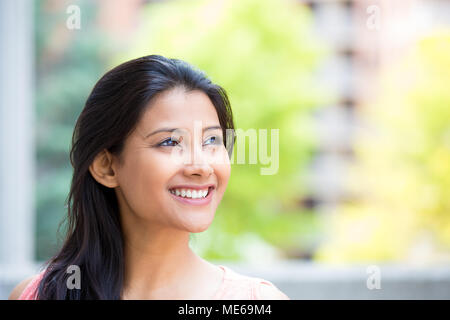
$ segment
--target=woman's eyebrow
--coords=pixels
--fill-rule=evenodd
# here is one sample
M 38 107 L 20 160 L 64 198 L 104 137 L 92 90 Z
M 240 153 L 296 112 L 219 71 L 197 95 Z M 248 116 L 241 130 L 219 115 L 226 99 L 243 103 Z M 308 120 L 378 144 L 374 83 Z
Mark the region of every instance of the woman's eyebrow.
M 145 138 L 147 138 L 155 134 L 162 132 L 172 132 L 178 129 L 176 128 L 161 128 L 159 129 L 158 129 L 148 134 Z
M 176 130 L 178 130 L 178 128 L 161 128 L 152 132 L 145 137 L 146 138 L 147 138 L 157 133 L 164 132 L 172 132 Z M 209 126 L 211 127 L 207 127 L 203 128 L 203 132 L 210 130 L 222 129 L 221 126 Z
M 203 128 L 202 132 L 204 132 L 210 130 L 214 130 L 218 129 L 222 130 L 222 127 L 220 126 L 209 126 L 211 127 L 207 127 Z

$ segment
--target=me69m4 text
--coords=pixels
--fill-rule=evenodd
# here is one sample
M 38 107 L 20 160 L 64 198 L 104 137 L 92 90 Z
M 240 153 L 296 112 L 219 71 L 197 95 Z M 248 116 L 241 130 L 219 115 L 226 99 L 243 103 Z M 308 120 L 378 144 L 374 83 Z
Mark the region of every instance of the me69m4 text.
M 257 305 L 251 304 L 247 305 L 243 304 L 226 304 L 222 305 L 222 314 L 225 315 L 242 315 L 249 314 L 247 315 L 256 314 L 271 314 L 272 310 L 271 309 L 271 305 Z

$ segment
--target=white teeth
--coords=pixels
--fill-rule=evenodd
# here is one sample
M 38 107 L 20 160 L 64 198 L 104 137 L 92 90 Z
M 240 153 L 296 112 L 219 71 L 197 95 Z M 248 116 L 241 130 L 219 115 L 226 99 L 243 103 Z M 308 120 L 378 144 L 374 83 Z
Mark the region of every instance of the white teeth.
M 174 189 L 176 190 L 168 190 L 173 194 L 178 196 L 185 197 L 195 199 L 205 198 L 206 197 L 208 193 L 208 189 L 202 190 L 179 189 L 178 189 Z

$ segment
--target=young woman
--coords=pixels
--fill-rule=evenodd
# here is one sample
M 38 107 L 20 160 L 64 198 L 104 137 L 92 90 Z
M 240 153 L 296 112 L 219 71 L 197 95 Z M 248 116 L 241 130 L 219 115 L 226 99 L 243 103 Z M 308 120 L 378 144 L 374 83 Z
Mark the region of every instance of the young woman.
M 214 265 L 197 256 L 189 247 L 189 234 L 205 231 L 213 221 L 215 212 L 226 189 L 230 174 L 230 158 L 235 136 L 228 134 L 234 127 L 231 108 L 225 90 L 210 81 L 205 74 L 182 61 L 157 55 L 150 55 L 126 62 L 107 72 L 95 85 L 75 126 L 70 157 L 74 172 L 68 200 L 68 229 L 65 241 L 60 251 L 46 263 L 46 268 L 38 274 L 20 283 L 11 294 L 10 299 L 260 299 L 290 299 L 270 282 L 263 279 L 241 275 L 222 265 Z M 68 283 L 74 271 L 79 271 L 79 286 L 69 288 Z

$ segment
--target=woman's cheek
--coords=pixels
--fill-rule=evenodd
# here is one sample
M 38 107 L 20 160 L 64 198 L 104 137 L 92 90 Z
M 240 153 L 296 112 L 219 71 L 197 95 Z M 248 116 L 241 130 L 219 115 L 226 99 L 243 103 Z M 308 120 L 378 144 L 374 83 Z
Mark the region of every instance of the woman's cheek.
M 231 167 L 230 163 L 222 163 L 224 164 L 219 164 L 215 166 L 215 170 L 218 181 L 219 187 L 222 194 L 224 193 L 228 183 L 231 171 Z

